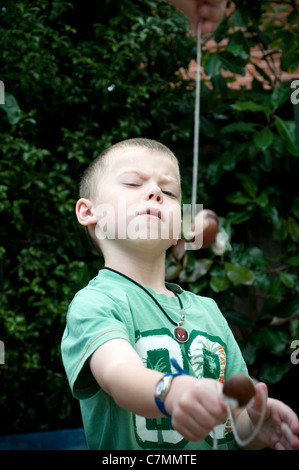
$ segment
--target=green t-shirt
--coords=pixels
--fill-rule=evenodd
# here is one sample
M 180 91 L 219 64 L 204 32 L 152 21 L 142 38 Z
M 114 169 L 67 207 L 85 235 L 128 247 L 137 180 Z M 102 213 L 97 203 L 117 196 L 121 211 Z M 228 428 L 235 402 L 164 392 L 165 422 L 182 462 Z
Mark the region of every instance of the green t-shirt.
M 189 340 L 185 343 L 179 343 L 175 338 L 173 332 L 175 327 L 148 294 L 136 284 L 118 273 L 107 269 L 102 269 L 97 276 L 84 288 L 77 293 L 70 305 L 67 316 L 67 322 L 62 341 L 62 358 L 73 395 L 79 399 L 87 442 L 89 449 L 116 450 L 147 449 L 180 450 L 211 449 L 213 444 L 213 434 L 206 437 L 203 441 L 194 443 L 186 440 L 172 427 L 170 418 L 148 419 L 134 414 L 117 406 L 113 399 L 100 388 L 93 376 L 88 365 L 88 359 L 98 347 L 107 341 L 116 338 L 128 340 L 135 349 L 146 367 L 166 373 L 173 371 L 170 361 L 172 357 L 189 373 L 199 378 L 212 378 L 223 382 L 225 378 L 240 372 L 248 375 L 247 369 L 238 346 L 226 321 L 213 300 L 183 290 L 175 284 L 165 284 L 179 294 L 185 311 L 185 321 L 183 325 L 189 334 Z M 172 320 L 179 322 L 181 314 L 178 298 L 157 293 L 147 288 L 164 309 Z M 215 428 L 219 449 L 235 449 L 229 421 Z

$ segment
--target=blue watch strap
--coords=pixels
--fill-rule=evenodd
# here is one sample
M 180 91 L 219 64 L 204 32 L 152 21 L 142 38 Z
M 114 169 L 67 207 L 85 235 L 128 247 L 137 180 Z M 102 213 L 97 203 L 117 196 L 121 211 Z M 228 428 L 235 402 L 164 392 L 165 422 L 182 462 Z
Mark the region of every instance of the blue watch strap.
M 177 371 L 177 373 L 170 373 L 164 374 L 164 377 L 171 376 L 174 378 L 181 375 L 190 375 L 185 370 L 180 367 L 176 360 L 172 358 L 170 361 L 173 366 Z M 170 417 L 172 416 L 168 414 L 165 408 L 164 403 L 159 397 L 155 397 L 155 402 L 158 408 L 165 416 Z
M 156 397 L 155 400 L 156 404 L 158 408 L 165 416 L 170 417 L 171 417 L 167 412 L 165 408 L 164 404 L 160 399 Z

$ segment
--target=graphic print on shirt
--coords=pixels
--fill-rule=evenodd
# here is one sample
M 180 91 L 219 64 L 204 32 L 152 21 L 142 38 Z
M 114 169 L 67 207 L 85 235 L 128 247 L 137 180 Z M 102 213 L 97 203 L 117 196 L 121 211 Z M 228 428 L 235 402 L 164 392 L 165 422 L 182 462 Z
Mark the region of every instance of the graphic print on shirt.
M 190 335 L 188 343 L 180 344 L 173 337 L 169 335 L 169 330 L 165 329 L 147 331 L 137 335 L 135 349 L 146 367 L 165 373 L 174 372 L 170 363 L 170 358 L 175 358 L 180 366 L 192 375 L 198 378 L 211 378 L 223 382 L 225 373 L 226 361 L 226 347 L 219 337 L 214 337 L 199 331 L 193 331 Z M 159 449 L 159 445 L 165 449 L 179 449 L 184 447 L 187 442 L 177 431 L 171 427 L 171 418 L 149 419 L 139 416 L 135 416 L 135 427 L 136 437 L 141 448 L 152 448 Z M 228 430 L 224 423 L 213 429 L 219 442 L 224 441 Z M 208 436 L 205 440 L 212 446 L 212 437 Z

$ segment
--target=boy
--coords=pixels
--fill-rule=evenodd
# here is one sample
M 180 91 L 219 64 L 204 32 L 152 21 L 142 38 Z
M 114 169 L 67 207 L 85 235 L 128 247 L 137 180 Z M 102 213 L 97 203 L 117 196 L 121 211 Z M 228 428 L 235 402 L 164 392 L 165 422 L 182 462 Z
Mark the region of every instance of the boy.
M 231 332 L 213 300 L 185 292 L 178 286 L 165 283 L 165 252 L 180 236 L 181 222 L 179 217 L 181 200 L 179 166 L 176 158 L 170 150 L 160 143 L 144 139 L 132 139 L 112 146 L 95 160 L 86 171 L 82 179 L 76 212 L 79 223 L 87 227 L 90 238 L 103 255 L 106 265 L 91 282 L 75 296 L 69 308 L 67 323 L 62 342 L 62 356 L 73 394 L 80 400 L 83 422 L 89 448 L 109 450 L 154 449 L 211 449 L 215 435 L 219 449 L 234 449 L 235 443 L 227 421 L 227 410 L 221 394 L 223 381 L 237 373 L 247 374 L 246 366 Z M 299 448 L 299 424 L 297 416 L 284 404 L 276 400 L 268 399 L 265 422 L 251 447 Z M 254 398 L 248 407 L 237 411 L 235 417 L 239 435 L 244 437 L 248 435 L 258 420 L 265 384 L 258 384 Z M 173 377 L 176 372 L 170 361 L 173 357 L 185 372 Z

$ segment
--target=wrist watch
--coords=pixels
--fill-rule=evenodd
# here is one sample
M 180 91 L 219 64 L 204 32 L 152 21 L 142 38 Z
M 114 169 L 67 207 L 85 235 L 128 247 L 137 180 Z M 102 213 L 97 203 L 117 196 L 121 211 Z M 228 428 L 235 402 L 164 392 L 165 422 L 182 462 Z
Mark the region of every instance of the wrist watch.
M 189 373 L 182 369 L 182 368 L 175 359 L 172 358 L 170 361 L 173 366 L 177 371 L 177 373 L 167 373 L 159 380 L 155 386 L 154 391 L 154 396 L 155 402 L 160 411 L 167 417 L 171 417 L 167 412 L 164 405 L 164 401 L 169 391 L 172 382 L 174 378 L 180 375 L 189 375 Z
M 162 413 L 166 416 L 170 417 L 170 415 L 166 412 L 164 404 L 164 401 L 168 393 L 173 379 L 177 374 L 165 374 L 158 382 L 155 387 L 154 390 L 154 398 L 157 406 Z

